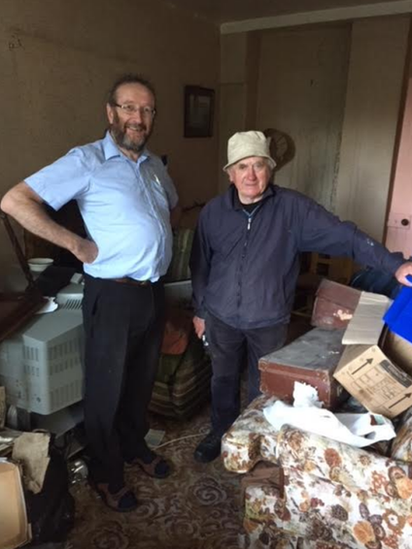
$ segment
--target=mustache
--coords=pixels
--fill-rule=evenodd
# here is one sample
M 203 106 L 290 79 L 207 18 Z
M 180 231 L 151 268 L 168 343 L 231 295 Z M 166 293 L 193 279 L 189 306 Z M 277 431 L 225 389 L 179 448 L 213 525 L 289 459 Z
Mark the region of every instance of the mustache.
M 147 126 L 143 123 L 127 123 L 125 126 L 125 128 L 129 128 L 133 130 L 142 131 L 147 131 Z

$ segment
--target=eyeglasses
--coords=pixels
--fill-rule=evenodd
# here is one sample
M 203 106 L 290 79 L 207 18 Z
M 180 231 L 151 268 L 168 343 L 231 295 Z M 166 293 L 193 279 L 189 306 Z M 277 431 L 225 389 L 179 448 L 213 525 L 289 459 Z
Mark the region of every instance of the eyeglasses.
M 114 102 L 112 105 L 121 109 L 124 113 L 128 115 L 132 115 L 138 113 L 144 118 L 152 118 L 156 115 L 156 110 L 148 106 L 142 107 L 137 106 L 132 104 L 125 104 L 121 105 Z

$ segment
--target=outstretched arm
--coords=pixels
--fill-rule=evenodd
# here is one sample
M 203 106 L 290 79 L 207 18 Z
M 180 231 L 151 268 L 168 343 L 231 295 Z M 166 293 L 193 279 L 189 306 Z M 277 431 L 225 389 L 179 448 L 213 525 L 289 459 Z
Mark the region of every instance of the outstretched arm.
M 11 216 L 15 219 L 26 229 L 36 235 L 50 242 L 68 250 L 72 253 L 83 263 L 91 263 L 96 259 L 98 252 L 97 246 L 94 242 L 84 239 L 53 221 L 47 213 L 42 200 L 25 182 L 21 182 L 6 193 L 1 202 L 0 206 L 3 211 Z
M 300 251 L 315 251 L 335 256 L 344 256 L 352 258 L 355 262 L 390 273 L 402 284 L 412 286 L 405 276 L 412 275 L 412 262 L 406 262 L 401 252 L 392 253 L 380 243 L 375 240 L 362 231 L 352 222 L 344 222 L 315 202 L 305 197 L 300 197 L 298 205 L 299 217 L 304 220 L 301 226 Z

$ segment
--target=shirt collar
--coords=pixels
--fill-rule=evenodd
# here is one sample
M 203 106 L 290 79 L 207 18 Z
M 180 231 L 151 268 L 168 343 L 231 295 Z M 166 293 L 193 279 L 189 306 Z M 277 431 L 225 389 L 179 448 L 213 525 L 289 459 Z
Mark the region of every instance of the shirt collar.
M 114 141 L 109 131 L 106 131 L 106 133 L 102 143 L 104 155 L 106 160 L 116 157 L 120 157 L 125 156 L 120 150 Z M 137 162 L 138 165 L 145 160 L 150 159 L 151 155 L 150 151 L 148 149 L 144 148 Z

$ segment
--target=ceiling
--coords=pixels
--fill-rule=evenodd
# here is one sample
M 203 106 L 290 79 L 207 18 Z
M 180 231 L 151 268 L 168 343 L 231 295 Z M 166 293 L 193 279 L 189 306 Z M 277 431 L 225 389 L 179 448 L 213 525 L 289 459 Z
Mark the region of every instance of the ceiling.
M 207 19 L 219 24 L 227 22 L 304 12 L 336 8 L 357 6 L 367 4 L 382 3 L 382 0 L 170 0 L 166 0 L 169 5 L 189 11 L 198 17 Z M 390 4 L 398 0 L 385 0 L 385 4 Z

